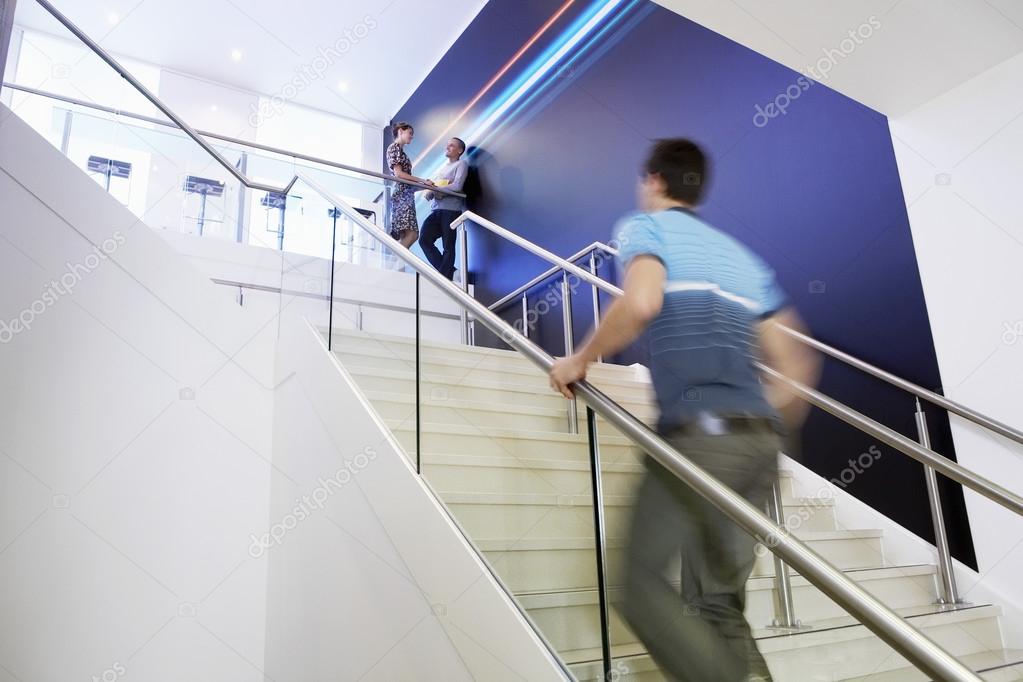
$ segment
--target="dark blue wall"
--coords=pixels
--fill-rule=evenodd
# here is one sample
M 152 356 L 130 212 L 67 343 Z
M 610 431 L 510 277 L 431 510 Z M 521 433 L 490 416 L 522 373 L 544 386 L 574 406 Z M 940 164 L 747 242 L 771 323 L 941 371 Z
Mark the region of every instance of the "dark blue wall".
M 474 156 L 478 177 L 471 208 L 554 252 L 565 256 L 596 240 L 608 241 L 614 220 L 633 207 L 639 166 L 652 138 L 682 135 L 699 141 L 711 155 L 713 166 L 709 196 L 701 211 L 706 220 L 751 246 L 775 268 L 780 280 L 817 337 L 930 389 L 941 385 L 900 182 L 886 117 L 817 83 L 801 93 L 784 114 L 759 127 L 753 123 L 756 111 L 798 81 L 799 74 L 654 4 L 643 1 L 630 7 L 611 30 L 573 65 L 541 83 L 531 105 L 510 115 L 499 132 L 488 137 Z M 417 124 L 413 156 L 428 143 L 562 3 L 533 0 L 492 0 L 396 116 Z M 932 537 L 921 465 L 882 445 L 882 457 L 848 487 L 850 491 L 927 539 Z M 830 361 L 822 381 L 822 390 L 914 438 L 913 399 Z M 481 300 L 494 300 L 546 268 L 545 264 L 487 233 L 473 232 L 470 265 Z M 803 430 L 800 460 L 826 478 L 836 477 L 876 441 L 816 411 Z M 589 5 L 583 3 L 565 15 L 451 134 L 466 135 L 478 113 Z M 944 490 L 954 554 L 970 565 L 976 564 L 960 489 L 950 484 Z M 935 410 L 930 417 L 934 449 L 955 457 L 947 417 Z M 562 353 L 560 313 L 555 311 L 544 319 L 537 336 L 550 352 Z M 587 332 L 589 295 L 581 297 L 576 314 L 577 337 Z M 627 360 L 642 356 L 636 351 L 622 356 Z

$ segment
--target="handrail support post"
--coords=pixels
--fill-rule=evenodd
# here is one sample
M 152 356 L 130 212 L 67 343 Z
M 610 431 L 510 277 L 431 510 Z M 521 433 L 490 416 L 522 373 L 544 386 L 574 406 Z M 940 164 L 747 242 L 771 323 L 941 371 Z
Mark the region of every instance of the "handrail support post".
M 563 272 L 561 284 L 561 300 L 563 316 L 564 344 L 565 357 L 571 356 L 574 352 L 574 332 L 571 299 L 571 289 L 567 272 Z M 573 434 L 579 434 L 577 399 L 574 397 L 568 400 L 568 433 Z
M 937 603 L 947 605 L 963 604 L 958 592 L 943 514 L 936 473 L 931 466 L 924 464 L 925 479 L 935 537 L 935 545 L 937 553 L 938 591 Z M 917 398 L 915 416 L 919 442 L 924 448 L 931 449 L 927 419 Z

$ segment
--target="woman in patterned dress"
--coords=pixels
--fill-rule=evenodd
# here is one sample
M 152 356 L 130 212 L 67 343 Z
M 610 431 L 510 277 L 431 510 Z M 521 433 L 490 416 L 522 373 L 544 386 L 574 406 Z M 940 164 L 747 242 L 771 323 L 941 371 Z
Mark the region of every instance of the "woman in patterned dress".
M 390 235 L 407 248 L 416 242 L 419 234 L 415 203 L 415 186 L 397 182 L 391 194 L 390 220 L 391 218 Z M 391 126 L 394 141 L 386 150 L 386 162 L 393 175 L 398 179 L 432 185 L 431 181 L 419 178 L 411 174 L 412 164 L 403 148 L 413 141 L 414 129 L 410 123 L 402 121 Z

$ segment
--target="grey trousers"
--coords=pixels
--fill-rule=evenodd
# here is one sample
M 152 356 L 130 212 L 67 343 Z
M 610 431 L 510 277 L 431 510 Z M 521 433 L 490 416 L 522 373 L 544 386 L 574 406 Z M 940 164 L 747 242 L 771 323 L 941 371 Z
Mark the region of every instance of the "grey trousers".
M 654 460 L 647 457 L 647 472 L 638 493 L 624 563 L 624 588 L 619 609 L 668 678 L 697 682 L 739 682 L 752 676 L 770 680 L 768 669 L 756 646 L 744 615 L 746 582 L 753 568 L 755 539 Z M 712 436 L 682 432 L 664 434 L 667 440 L 694 463 L 763 510 L 776 479 L 780 438 L 766 421 L 742 433 Z M 676 590 L 666 571 L 680 552 L 682 560 L 681 591 Z

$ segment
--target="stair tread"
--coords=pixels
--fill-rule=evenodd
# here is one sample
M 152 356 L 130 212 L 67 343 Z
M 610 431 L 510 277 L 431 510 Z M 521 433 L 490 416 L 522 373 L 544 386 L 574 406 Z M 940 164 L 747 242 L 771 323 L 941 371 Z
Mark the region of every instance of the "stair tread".
M 565 418 L 566 414 L 565 408 L 549 408 L 527 404 L 486 404 L 470 400 L 446 398 L 442 400 L 438 400 L 427 395 L 421 400 L 422 404 L 437 407 L 446 407 L 462 410 L 494 412 L 504 414 L 510 413 L 525 416 L 531 416 Z M 365 397 L 374 403 L 381 402 L 388 402 L 415 405 L 415 395 L 369 389 L 363 391 Z M 655 404 L 646 402 L 640 403 L 625 401 L 617 401 L 632 413 L 645 412 L 652 418 L 656 418 L 657 410 Z
M 455 348 L 447 348 L 448 354 L 430 353 L 437 348 L 420 347 L 420 362 L 470 370 L 474 369 L 537 376 L 546 376 L 542 370 L 525 357 L 517 354 L 511 357 L 487 354 L 477 357 L 450 354 Z M 414 350 L 411 346 L 402 353 L 396 352 L 385 344 L 365 344 L 347 347 L 335 343 L 334 353 L 341 357 L 366 357 L 379 358 L 413 366 L 415 362 Z M 590 366 L 589 374 L 598 381 L 603 380 L 632 383 L 645 386 L 650 386 L 649 375 L 645 369 L 602 363 L 597 363 Z
M 473 540 L 482 551 L 527 551 L 592 549 L 594 538 L 576 537 L 559 538 L 482 538 Z M 857 530 L 807 531 L 801 534 L 800 539 L 804 542 L 882 538 L 883 531 L 875 529 L 859 529 Z M 607 538 L 606 543 L 609 548 L 621 547 L 625 545 L 625 538 Z
M 811 637 L 830 638 L 841 635 L 846 639 L 876 636 L 851 616 L 845 616 L 840 618 L 826 619 L 813 623 L 813 629 L 781 634 L 777 631 L 764 628 L 753 630 L 754 637 L 763 653 L 769 658 L 770 653 L 797 648 L 800 644 L 799 640 Z M 935 605 L 929 607 L 913 607 L 894 609 L 896 613 L 910 621 L 924 619 L 934 622 L 945 618 L 963 622 L 1000 616 L 1000 608 L 992 605 L 974 605 L 947 611 L 937 610 Z M 560 652 L 561 657 L 570 665 L 598 664 L 601 660 L 602 652 L 600 648 L 584 648 Z M 637 642 L 611 646 L 613 658 L 627 657 L 649 658 L 642 644 Z M 866 678 L 854 678 L 875 680 L 879 678 L 872 675 Z M 1006 664 L 1011 665 L 1015 662 L 1010 658 Z M 960 657 L 965 659 L 973 654 Z M 1019 650 L 1001 650 L 1012 652 Z M 985 659 L 980 658 L 982 665 Z
M 422 381 L 437 384 L 452 384 L 456 387 L 479 388 L 530 394 L 566 400 L 547 386 L 543 375 L 538 375 L 538 381 L 513 383 L 468 376 L 458 378 L 454 380 L 449 376 L 428 372 L 421 372 Z M 358 364 L 346 364 L 342 362 L 348 372 L 357 377 L 376 377 L 411 381 L 415 375 L 414 368 L 380 368 L 359 366 Z M 647 386 L 622 384 L 614 387 L 607 387 L 614 398 L 614 388 L 642 393 L 653 405 L 653 394 Z
M 574 493 L 550 491 L 510 492 L 490 492 L 447 490 L 436 490 L 437 494 L 448 504 L 481 504 L 543 506 L 581 505 L 592 506 L 592 496 L 588 490 Z M 635 500 L 635 495 L 624 495 L 604 494 L 603 499 L 606 506 L 631 506 Z M 805 506 L 807 502 L 798 498 L 787 502 L 783 507 L 798 507 Z M 582 462 L 587 466 L 582 470 L 589 471 L 588 462 Z M 822 507 L 827 505 L 819 504 L 815 501 L 810 502 Z M 633 466 L 642 469 L 642 465 L 634 464 Z
M 1023 666 L 1023 649 L 1007 649 L 990 650 L 961 656 L 957 659 L 971 669 L 979 673 L 992 672 L 1002 669 Z M 845 682 L 853 682 L 866 681 L 877 682 L 912 682 L 930 680 L 929 676 L 911 666 L 907 666 L 888 671 L 852 678 Z
M 586 587 L 573 589 L 525 591 L 517 592 L 514 596 L 527 608 L 556 608 L 561 606 L 595 605 L 599 602 L 596 587 Z M 861 569 L 847 569 L 841 572 L 858 583 L 897 577 L 911 577 L 932 575 L 937 571 L 934 565 L 921 564 L 917 565 L 880 567 Z M 755 576 L 747 581 L 747 589 L 774 589 L 774 576 Z M 791 581 L 793 587 L 803 587 L 811 584 L 803 576 L 793 575 Z M 609 586 L 609 592 L 620 590 L 620 586 Z
M 481 436 L 486 437 L 536 440 L 587 445 L 589 440 L 586 434 L 572 434 L 565 432 L 554 432 L 531 429 L 521 429 L 459 424 L 447 424 L 423 422 L 421 432 L 435 434 Z M 393 431 L 414 431 L 416 427 L 414 420 L 385 419 L 385 423 Z M 630 446 L 633 442 L 624 436 L 600 435 L 601 444 Z
M 589 460 L 569 460 L 553 458 L 499 457 L 431 452 L 423 452 L 423 466 L 438 465 L 477 467 L 487 467 L 553 470 L 568 470 L 590 472 Z M 601 470 L 605 473 L 612 472 L 643 473 L 646 467 L 637 462 L 602 462 Z
M 456 344 L 450 344 L 434 341 L 420 340 L 421 358 L 424 349 L 432 349 L 440 351 L 448 351 L 457 350 L 460 354 L 486 357 L 503 358 L 520 361 L 528 366 L 536 368 L 534 364 L 518 351 Z M 413 346 L 415 341 L 414 337 L 364 332 L 348 329 L 335 329 L 333 333 L 334 339 L 352 339 L 360 341 L 374 341 L 408 347 Z M 596 366 L 601 370 L 605 369 L 612 372 L 631 373 L 636 373 L 636 366 L 627 366 L 608 363 L 603 363 Z M 326 335 L 326 328 L 321 328 L 320 332 Z M 337 352 L 344 352 L 344 348 L 340 347 Z

